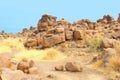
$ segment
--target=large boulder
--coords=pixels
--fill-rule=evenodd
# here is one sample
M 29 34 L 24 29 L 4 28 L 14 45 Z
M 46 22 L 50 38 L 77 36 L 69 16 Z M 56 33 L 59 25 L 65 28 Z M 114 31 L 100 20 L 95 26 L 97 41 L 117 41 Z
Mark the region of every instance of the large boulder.
M 47 30 L 55 26 L 56 26 L 56 17 L 54 16 L 48 15 L 44 14 L 46 15 L 43 15 L 41 19 L 39 20 L 38 25 L 37 27 L 39 31 L 43 30 Z
M 17 70 L 13 71 L 7 68 L 5 68 L 1 70 L 1 79 L 4 80 L 22 80 L 25 76 L 25 75 L 21 70 Z
M 28 38 L 24 44 L 24 46 L 29 48 L 32 47 L 40 45 L 38 43 L 38 41 L 35 37 L 35 39 L 29 38 L 29 40 Z
M 82 30 L 76 30 L 75 32 L 74 30 L 73 36 L 75 40 L 82 40 L 84 38 L 85 34 L 86 33 Z
M 65 41 L 65 34 L 63 33 L 59 33 L 61 34 L 51 35 L 53 36 L 49 36 L 45 37 L 47 36 L 43 37 L 43 42 L 41 43 L 43 47 L 49 47 L 53 46 L 57 44 Z
M 66 30 L 65 35 L 66 40 L 72 40 L 73 38 L 73 31 L 67 31 Z

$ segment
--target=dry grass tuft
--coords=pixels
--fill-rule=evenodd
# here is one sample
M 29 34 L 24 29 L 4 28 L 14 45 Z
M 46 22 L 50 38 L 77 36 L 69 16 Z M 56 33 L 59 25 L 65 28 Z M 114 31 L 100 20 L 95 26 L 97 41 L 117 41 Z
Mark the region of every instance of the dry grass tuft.
M 86 43 L 89 47 L 91 52 L 92 51 L 97 51 L 102 49 L 103 47 L 103 36 L 99 34 L 98 34 L 91 36 L 87 39 Z
M 111 66 L 113 68 L 119 68 L 120 66 L 120 56 L 113 56 L 109 61 L 109 66 Z
M 36 61 L 43 60 L 58 60 L 66 58 L 65 57 L 65 55 L 64 55 L 59 51 L 55 49 L 51 48 L 52 49 L 38 50 L 27 50 L 23 51 L 18 54 L 15 55 L 15 59 L 21 60 L 21 59 L 25 58 L 29 60 L 32 60 L 30 59 L 34 60 L 38 60 Z
M 98 60 L 94 63 L 93 64 L 94 69 L 95 68 L 99 68 L 103 66 L 103 61 L 102 60 Z
M 25 49 L 23 45 L 23 41 L 22 43 L 19 38 L 9 38 L 1 40 L 0 47 L 0 53 L 8 52 L 8 53 L 12 52 L 12 49 L 19 50 L 20 51 Z

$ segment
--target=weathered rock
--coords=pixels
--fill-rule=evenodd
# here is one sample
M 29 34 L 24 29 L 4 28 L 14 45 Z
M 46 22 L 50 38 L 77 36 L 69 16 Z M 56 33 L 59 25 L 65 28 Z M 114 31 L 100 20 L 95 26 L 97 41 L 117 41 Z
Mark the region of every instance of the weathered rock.
M 24 44 L 25 47 L 29 47 L 38 46 L 38 40 L 36 39 L 28 39 Z
M 75 32 L 74 30 L 73 36 L 75 40 L 82 40 L 84 35 L 84 32 L 81 30 L 76 30 Z
M 65 68 L 61 65 L 57 66 L 55 68 L 56 71 L 63 71 L 64 69 Z
M 5 56 L 1 55 L 0 56 L 0 68 L 6 68 L 4 67 L 10 68 L 12 64 L 11 59 Z
M 28 68 L 29 70 L 29 63 L 25 61 L 22 61 L 18 64 L 17 69 L 23 71 L 25 73 L 29 73 Z
M 100 22 L 104 24 L 112 23 L 114 20 L 114 18 L 113 17 L 109 15 L 107 15 L 103 16 L 103 19 L 96 20 L 98 21 L 96 22 Z
M 59 33 L 63 33 L 64 32 L 64 28 L 60 27 L 56 28 L 55 32 Z
M 49 47 L 53 46 L 57 44 L 65 41 L 65 34 L 63 33 L 59 34 L 58 34 L 48 37 L 44 37 L 43 39 L 42 46 L 45 47 Z
M 49 15 L 43 15 L 41 19 L 40 19 L 38 23 L 38 28 L 37 26 L 38 30 L 47 30 L 55 26 L 56 24 L 56 17 Z
M 9 69 L 5 68 L 6 69 L 2 69 L 1 74 L 1 79 L 4 80 L 20 80 L 24 78 L 26 76 L 22 71 L 18 70 L 13 71 Z
M 83 69 L 81 66 L 74 62 L 67 62 L 65 66 L 66 71 L 75 72 L 81 72 Z
M 33 67 L 29 68 L 29 74 L 38 74 L 38 68 L 36 67 Z
M 119 14 L 118 18 L 117 22 L 118 21 L 119 24 L 120 22 L 120 14 Z
M 104 38 L 103 41 L 103 47 L 106 48 L 113 48 L 116 42 L 116 41 L 117 40 L 113 39 Z
M 66 40 L 72 40 L 73 38 L 73 31 L 67 31 L 66 30 L 65 35 Z

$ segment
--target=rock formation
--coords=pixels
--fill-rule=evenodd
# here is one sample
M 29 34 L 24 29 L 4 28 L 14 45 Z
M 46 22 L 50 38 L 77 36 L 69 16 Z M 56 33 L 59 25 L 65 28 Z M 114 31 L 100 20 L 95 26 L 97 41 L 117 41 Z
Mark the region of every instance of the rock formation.
M 63 43 L 67 41 L 77 41 L 79 40 L 84 41 L 90 36 L 92 36 L 96 34 L 99 34 L 106 37 L 106 38 L 119 40 L 120 38 L 120 21 L 118 17 L 118 20 L 114 20 L 114 18 L 112 16 L 108 15 L 103 16 L 103 18 L 102 19 L 98 19 L 97 22 L 91 22 L 90 20 L 86 19 L 84 19 L 71 23 L 65 20 L 66 19 L 57 20 L 57 17 L 45 14 L 45 15 L 41 16 L 43 17 L 38 21 L 38 23 L 37 27 L 32 27 L 31 25 L 30 29 L 23 29 L 23 31 L 24 32 L 16 34 L 19 36 L 26 36 L 27 38 L 25 42 L 24 41 L 24 46 L 30 48 L 42 48 L 51 47 L 61 43 Z M 119 16 L 120 18 L 120 15 Z

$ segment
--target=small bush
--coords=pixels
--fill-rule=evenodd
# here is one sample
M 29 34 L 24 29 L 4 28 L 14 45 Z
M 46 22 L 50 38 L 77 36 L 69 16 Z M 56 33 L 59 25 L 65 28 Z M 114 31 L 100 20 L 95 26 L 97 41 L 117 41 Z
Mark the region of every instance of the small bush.
M 103 46 L 103 37 L 99 34 L 91 36 L 87 39 L 86 43 L 88 47 L 89 47 L 91 51 L 95 51 L 102 50 Z
M 118 71 L 120 70 L 120 56 L 114 56 L 110 58 L 109 62 L 109 66 Z

